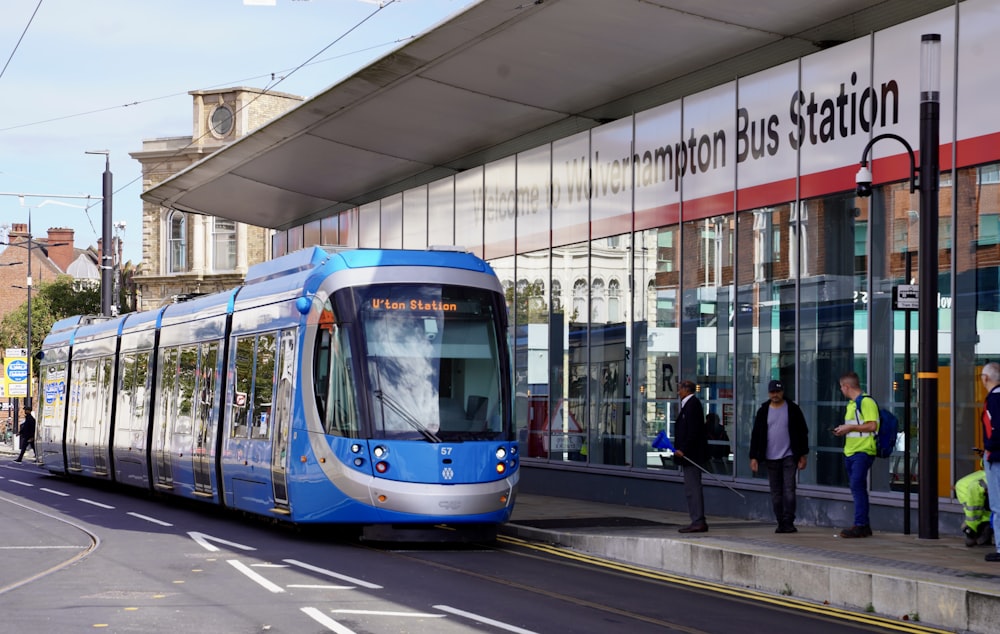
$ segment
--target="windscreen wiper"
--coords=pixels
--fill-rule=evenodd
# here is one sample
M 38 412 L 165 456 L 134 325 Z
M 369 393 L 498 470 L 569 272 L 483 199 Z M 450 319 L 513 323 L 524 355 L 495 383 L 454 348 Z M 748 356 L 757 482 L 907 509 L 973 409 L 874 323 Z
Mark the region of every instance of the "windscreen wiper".
M 373 393 L 385 407 L 387 407 L 395 413 L 405 422 L 422 434 L 427 440 L 433 443 L 439 443 L 443 442 L 437 435 L 420 422 L 382 390 L 377 390 Z M 385 418 L 383 412 L 383 420 Z

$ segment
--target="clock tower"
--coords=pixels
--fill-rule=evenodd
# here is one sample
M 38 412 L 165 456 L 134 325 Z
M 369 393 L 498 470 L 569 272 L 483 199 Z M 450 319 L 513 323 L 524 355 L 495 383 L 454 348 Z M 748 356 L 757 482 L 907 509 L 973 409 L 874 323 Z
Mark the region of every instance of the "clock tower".
M 138 310 L 146 310 L 193 295 L 217 292 L 240 285 L 249 266 L 271 258 L 271 230 L 221 218 L 192 213 L 143 202 L 143 261 L 135 278 Z M 145 140 L 141 151 L 129 154 L 142 164 L 143 190 L 154 186 L 293 108 L 304 100 L 298 96 L 245 87 L 189 92 L 193 99 L 193 131 L 190 136 L 168 137 Z

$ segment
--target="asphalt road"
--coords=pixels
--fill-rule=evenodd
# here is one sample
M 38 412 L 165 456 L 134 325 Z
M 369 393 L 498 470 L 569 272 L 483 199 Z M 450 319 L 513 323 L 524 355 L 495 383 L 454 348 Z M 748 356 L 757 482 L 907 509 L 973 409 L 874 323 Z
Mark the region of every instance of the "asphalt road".
M 886 631 L 863 616 L 817 608 L 796 600 L 762 596 L 597 559 L 540 544 L 501 537 L 494 545 L 370 545 L 331 529 L 299 531 L 197 506 L 167 503 L 115 489 L 51 477 L 33 465 L 0 461 L 0 631 L 127 632 L 241 633 L 246 632 L 403 632 L 415 634 L 485 632 L 549 633 L 658 632 L 714 633 L 766 631 L 770 634 L 869 631 Z

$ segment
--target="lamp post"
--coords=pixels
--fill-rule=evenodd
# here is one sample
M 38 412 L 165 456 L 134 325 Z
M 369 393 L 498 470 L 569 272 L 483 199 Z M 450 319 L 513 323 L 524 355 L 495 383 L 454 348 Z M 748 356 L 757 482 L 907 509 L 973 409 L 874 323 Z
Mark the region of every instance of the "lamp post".
M 919 279 L 918 298 L 918 408 L 920 429 L 919 438 L 919 537 L 923 539 L 938 539 L 937 446 L 938 332 L 938 221 L 939 137 L 940 53 L 941 43 L 939 34 L 924 34 L 921 41 L 920 104 L 920 212 L 918 270 Z
M 102 184 L 102 248 L 100 269 L 101 273 L 101 302 L 102 316 L 111 317 L 113 274 L 114 265 L 112 243 L 112 174 L 110 170 L 108 150 L 97 150 L 95 151 L 86 151 L 85 154 L 97 154 L 104 155 L 106 160 Z
M 868 167 L 868 154 L 875 142 L 889 137 L 905 145 L 910 161 L 910 192 L 920 191 L 918 274 L 918 371 L 919 457 L 918 490 L 919 538 L 938 539 L 937 452 L 938 326 L 938 205 L 940 108 L 940 34 L 923 34 L 921 41 L 920 89 L 920 167 L 916 170 L 914 152 L 904 138 L 894 134 L 883 134 L 872 138 L 864 148 L 857 177 L 857 195 L 871 196 L 872 173 Z M 909 277 L 909 253 L 907 253 L 907 277 Z M 906 527 L 909 510 L 907 505 Z

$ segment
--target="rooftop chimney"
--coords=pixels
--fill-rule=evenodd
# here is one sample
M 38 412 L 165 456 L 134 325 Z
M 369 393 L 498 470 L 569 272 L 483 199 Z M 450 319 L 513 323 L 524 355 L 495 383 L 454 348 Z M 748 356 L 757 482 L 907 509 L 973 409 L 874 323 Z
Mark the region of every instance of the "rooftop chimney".
M 49 228 L 47 241 L 48 245 L 48 257 L 64 274 L 75 258 L 74 241 L 74 230 L 70 228 Z

